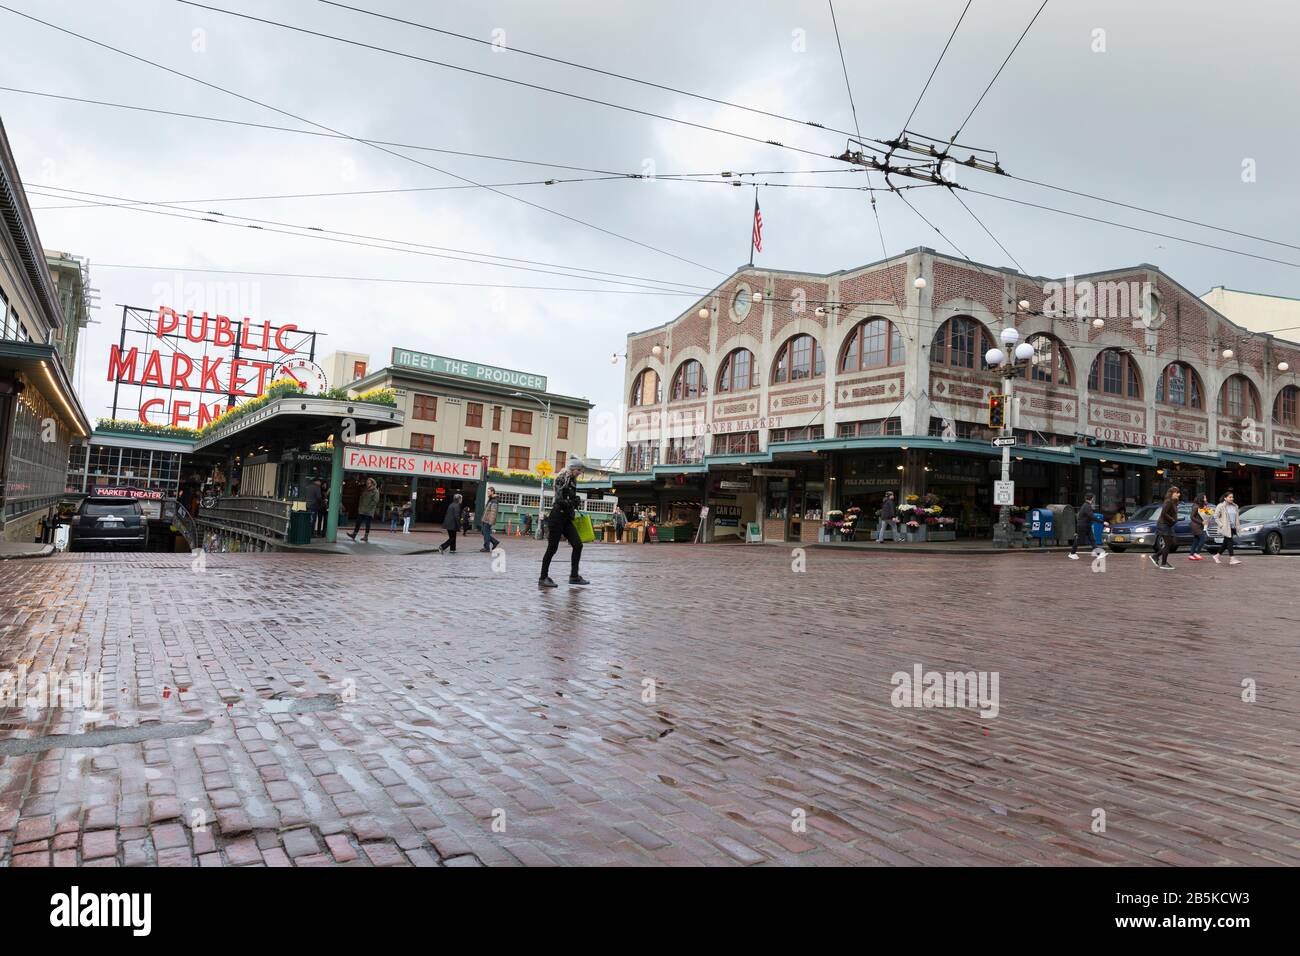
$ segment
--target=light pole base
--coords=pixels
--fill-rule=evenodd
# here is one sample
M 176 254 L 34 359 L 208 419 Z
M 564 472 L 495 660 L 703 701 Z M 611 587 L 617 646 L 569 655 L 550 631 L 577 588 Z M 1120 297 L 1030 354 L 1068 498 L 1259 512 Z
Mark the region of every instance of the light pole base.
M 1000 511 L 999 521 L 994 525 L 992 547 L 999 549 L 1011 549 L 1015 548 L 1014 529 L 1010 522 L 1009 509 L 1004 506 Z

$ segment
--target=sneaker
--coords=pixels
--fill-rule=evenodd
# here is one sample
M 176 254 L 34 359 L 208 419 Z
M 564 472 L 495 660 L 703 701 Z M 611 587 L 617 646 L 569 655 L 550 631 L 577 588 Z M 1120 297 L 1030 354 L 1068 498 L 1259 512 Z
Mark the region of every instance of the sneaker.
M 1071 553 L 1067 556 L 1072 560 L 1079 560 L 1079 557 L 1077 553 Z
M 486 548 L 481 548 L 479 549 L 479 553 L 490 553 L 491 549 L 484 547 Z
M 580 574 L 575 576 L 571 576 L 568 580 L 568 583 L 576 585 L 585 585 L 590 584 L 590 581 L 584 578 Z
M 355 542 L 356 540 L 356 536 L 355 532 L 349 532 L 346 536 Z
M 1154 554 L 1150 554 L 1148 557 L 1152 564 L 1159 568 L 1161 566 L 1157 558 Z
M 1220 555 L 1216 553 L 1212 555 L 1213 562 L 1217 563 L 1221 563 Z
M 557 584 L 549 576 L 539 579 L 538 587 L 542 589 L 551 588 L 556 588 Z
M 1242 561 L 1234 557 L 1229 560 L 1229 565 L 1239 565 L 1243 563 Z
M 1157 565 L 1158 569 L 1163 570 L 1174 570 L 1174 567 L 1172 565 L 1164 564 Z

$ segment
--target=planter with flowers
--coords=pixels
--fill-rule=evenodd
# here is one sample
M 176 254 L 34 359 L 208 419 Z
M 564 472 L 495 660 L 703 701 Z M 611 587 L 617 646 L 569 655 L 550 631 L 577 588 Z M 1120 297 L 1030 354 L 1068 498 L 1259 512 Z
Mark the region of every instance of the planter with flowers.
M 906 532 L 908 542 L 923 542 L 927 540 L 927 520 L 928 514 L 923 506 L 912 502 L 913 496 L 909 496 L 909 501 L 899 505 L 897 509 L 897 514 L 899 521 L 898 528 Z
M 927 539 L 931 541 L 951 541 L 956 539 L 955 526 L 955 519 L 942 514 L 942 506 L 936 504 L 927 508 L 925 518 Z
M 835 540 L 836 536 L 841 536 L 839 540 L 843 540 L 842 536 L 844 524 L 843 512 L 838 510 L 828 510 L 823 521 L 819 541 L 830 542 Z

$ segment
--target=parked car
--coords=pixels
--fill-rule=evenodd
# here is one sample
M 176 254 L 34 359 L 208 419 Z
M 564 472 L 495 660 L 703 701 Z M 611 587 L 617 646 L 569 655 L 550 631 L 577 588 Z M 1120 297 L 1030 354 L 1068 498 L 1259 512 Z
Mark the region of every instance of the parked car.
M 1122 553 L 1130 547 L 1155 549 L 1157 536 L 1156 527 L 1162 504 L 1155 503 L 1141 507 L 1125 522 L 1111 522 L 1103 535 L 1104 543 L 1114 552 Z M 1194 538 L 1191 530 L 1190 519 L 1194 505 L 1190 502 L 1180 502 L 1174 533 L 1176 541 L 1174 552 L 1181 546 L 1190 546 Z M 1206 516 L 1207 548 L 1215 539 L 1216 526 L 1212 517 Z M 1218 544 L 1223 543 L 1220 536 Z
M 91 495 L 81 501 L 70 527 L 70 549 L 74 550 L 80 547 L 106 548 L 125 547 L 145 549 L 148 539 L 148 522 L 138 501 L 119 497 L 98 497 Z
M 1239 515 L 1240 533 L 1234 541 L 1236 548 L 1260 549 L 1265 555 L 1277 555 L 1285 548 L 1300 548 L 1300 505 L 1286 504 L 1267 504 L 1249 506 L 1242 509 Z M 1222 536 L 1216 539 L 1222 543 Z

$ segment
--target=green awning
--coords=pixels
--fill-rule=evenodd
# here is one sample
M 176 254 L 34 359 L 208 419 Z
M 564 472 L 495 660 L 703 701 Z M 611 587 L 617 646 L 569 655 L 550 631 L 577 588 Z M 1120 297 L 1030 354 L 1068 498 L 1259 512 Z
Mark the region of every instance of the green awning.
M 1157 457 L 1148 450 L 1122 450 L 1107 448 L 1089 448 L 1076 445 L 1074 449 L 1076 456 L 1080 459 L 1091 459 L 1101 461 L 1116 462 L 1141 466 L 1155 466 Z
M 1222 455 L 1226 466 L 1231 466 L 1238 463 L 1271 469 L 1276 469 L 1284 467 L 1286 463 L 1281 456 L 1270 456 L 1242 453 L 1234 451 L 1223 451 Z
M 1224 464 L 1220 453 L 1211 454 L 1171 451 L 1164 449 L 1155 449 L 1154 454 L 1159 461 L 1170 463 L 1183 463 L 1213 468 L 1222 468 Z

